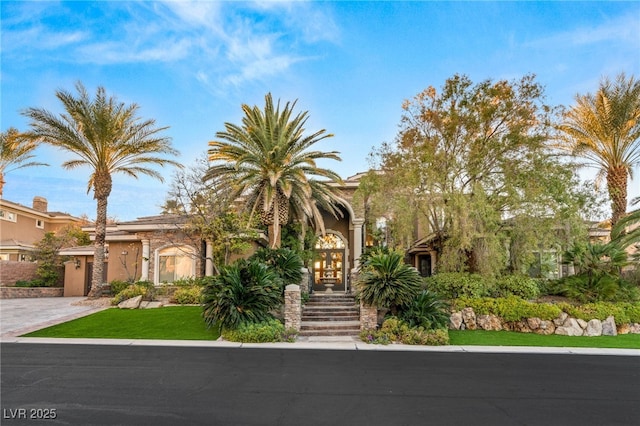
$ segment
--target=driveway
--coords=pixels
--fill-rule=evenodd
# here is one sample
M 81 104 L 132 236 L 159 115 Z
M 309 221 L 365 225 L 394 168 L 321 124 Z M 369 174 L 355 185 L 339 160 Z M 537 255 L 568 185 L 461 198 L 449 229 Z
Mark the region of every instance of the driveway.
M 0 341 L 12 341 L 16 336 L 94 313 L 105 308 L 104 303 L 89 301 L 84 297 L 51 297 L 43 298 L 0 299 Z

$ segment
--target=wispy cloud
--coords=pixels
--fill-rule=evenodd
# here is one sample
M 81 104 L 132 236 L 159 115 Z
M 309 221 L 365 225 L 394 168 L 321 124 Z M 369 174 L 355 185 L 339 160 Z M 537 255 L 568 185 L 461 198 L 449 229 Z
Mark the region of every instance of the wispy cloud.
M 587 27 L 580 27 L 565 31 L 531 41 L 524 44 L 527 47 L 539 48 L 574 47 L 614 41 L 628 43 L 630 47 L 640 48 L 640 37 L 638 33 L 638 16 L 626 15 L 610 20 L 604 21 L 598 25 Z

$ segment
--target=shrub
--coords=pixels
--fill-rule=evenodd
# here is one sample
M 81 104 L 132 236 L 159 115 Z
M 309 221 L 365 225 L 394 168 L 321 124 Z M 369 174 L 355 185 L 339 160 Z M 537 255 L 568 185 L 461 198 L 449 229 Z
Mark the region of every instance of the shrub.
M 640 302 L 631 303 L 623 302 L 619 303 L 603 302 L 595 302 L 577 306 L 573 306 L 568 304 L 563 304 L 564 310 L 571 316 L 587 321 L 593 319 L 605 320 L 608 316 L 614 316 L 616 324 L 620 325 L 627 323 L 633 323 L 640 322 Z
M 538 297 L 540 292 L 539 286 L 535 279 L 532 278 L 525 275 L 508 275 L 499 278 L 495 283 L 492 293 L 493 297 L 499 297 L 516 296 L 525 299 L 534 299 Z
M 459 272 L 443 272 L 424 279 L 424 287 L 437 293 L 442 297 L 449 300 L 465 297 L 473 297 L 475 298 L 487 296 L 489 295 L 493 286 L 491 282 L 479 275 Z
M 183 305 L 186 304 L 201 304 L 203 297 L 202 293 L 203 291 L 203 287 L 195 285 L 188 287 L 181 287 L 176 290 L 173 294 L 171 300 L 175 303 Z
M 114 280 L 110 282 L 110 284 L 111 292 L 113 296 L 117 295 L 129 286 L 132 283 L 125 281 L 118 280 Z
M 410 305 L 420 290 L 421 278 L 418 271 L 404 262 L 402 253 L 395 251 L 387 253 L 380 252 L 372 254 L 363 265 L 358 280 L 359 296 L 362 303 L 380 308 L 388 308 L 394 313 L 398 307 Z
M 303 263 L 301 256 L 297 253 L 287 248 L 272 249 L 268 248 L 262 248 L 252 255 L 249 260 L 258 260 L 265 264 L 276 272 L 283 282 L 283 287 L 292 284 L 301 284 Z
M 364 342 L 381 344 L 398 343 L 413 345 L 445 345 L 449 344 L 449 336 L 446 329 L 430 330 L 426 330 L 422 327 L 413 327 L 396 317 L 388 317 L 383 323 L 380 330 L 364 330 L 360 333 L 360 337 Z
M 220 274 L 208 282 L 203 291 L 203 316 L 208 326 L 213 326 L 219 322 L 223 328 L 236 328 L 243 323 L 253 323 L 262 322 L 272 318 L 270 311 L 278 307 L 283 302 L 282 291 L 282 282 L 275 272 L 268 269 L 266 265 L 255 260 L 250 262 L 240 260 L 234 264 L 221 268 Z
M 433 329 L 444 328 L 448 325 L 449 317 L 448 306 L 437 293 L 426 290 L 422 290 L 416 297 L 411 304 L 400 312 L 400 318 L 404 321 L 411 327 L 423 327 L 428 330 Z
M 15 286 L 16 287 L 48 287 L 52 286 L 40 279 L 35 279 L 33 280 L 22 280 L 16 281 Z
M 112 305 L 117 305 L 123 301 L 140 295 L 144 298 L 148 295 L 149 291 L 148 287 L 144 285 L 136 284 L 131 284 L 125 289 L 120 292 L 116 296 L 112 298 Z
M 265 321 L 256 323 L 242 323 L 237 327 L 224 329 L 222 333 L 222 337 L 227 340 L 236 342 L 251 343 L 282 342 L 294 342 L 297 334 L 294 330 L 285 330 L 284 325 L 279 321 L 275 319 L 270 319 Z
M 504 298 L 481 298 L 477 299 L 467 298 L 457 299 L 454 303 L 454 307 L 458 310 L 462 309 L 466 307 L 471 307 L 477 315 L 495 315 L 508 322 L 519 321 L 528 318 L 536 317 L 545 320 L 551 320 L 559 316 L 562 311 L 562 305 L 558 305 L 545 303 L 538 303 L 530 302 L 514 296 Z

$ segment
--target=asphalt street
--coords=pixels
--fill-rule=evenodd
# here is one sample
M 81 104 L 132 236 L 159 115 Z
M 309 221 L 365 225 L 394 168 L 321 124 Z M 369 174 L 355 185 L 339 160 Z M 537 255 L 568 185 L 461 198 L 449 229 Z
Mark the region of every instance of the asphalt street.
M 414 352 L 380 351 L 145 346 L 1 343 L 1 425 L 38 424 L 93 425 L 494 425 L 637 425 L 640 418 L 640 356 Z

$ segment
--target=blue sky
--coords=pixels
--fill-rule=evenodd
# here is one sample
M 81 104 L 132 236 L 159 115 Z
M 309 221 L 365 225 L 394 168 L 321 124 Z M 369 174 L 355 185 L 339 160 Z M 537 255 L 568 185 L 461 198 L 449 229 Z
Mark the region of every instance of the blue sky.
M 324 129 L 336 136 L 317 145 L 319 149 L 340 151 L 343 161 L 326 164 L 345 178 L 368 168 L 367 157 L 373 147 L 394 140 L 400 120 L 402 103 L 429 86 L 440 88 L 446 79 L 457 73 L 468 75 L 475 83 L 485 79 L 517 79 L 532 72 L 545 87 L 549 105 L 571 105 L 575 94 L 595 91 L 602 76 L 615 77 L 620 71 L 640 78 L 640 2 L 284 2 L 129 2 L 125 1 L 95 2 L 1 1 L 1 130 L 14 127 L 25 131 L 29 122 L 19 113 L 30 106 L 61 112 L 55 93 L 59 88 L 75 92 L 74 83 L 81 80 L 92 94 L 99 85 L 121 101 L 140 105 L 139 116 L 156 120 L 158 126 L 171 126 L 165 133 L 181 153 L 179 160 L 188 166 L 207 150 L 207 143 L 228 122 L 241 122 L 241 104 L 262 105 L 267 91 L 283 101 L 298 100 L 297 111 L 309 111 L 308 131 Z M 95 218 L 95 202 L 85 190 L 89 169 L 66 171 L 59 166 L 70 154 L 47 147 L 37 149 L 37 159 L 51 166 L 18 170 L 8 173 L 3 198 L 30 206 L 35 195 L 49 198 L 49 209 Z M 165 184 L 146 178 L 116 177 L 109 203 L 109 215 L 123 221 L 157 213 L 166 196 L 174 170 L 164 168 Z M 640 195 L 640 170 L 635 169 L 636 181 L 630 183 L 630 195 Z

